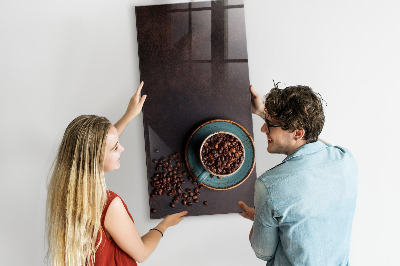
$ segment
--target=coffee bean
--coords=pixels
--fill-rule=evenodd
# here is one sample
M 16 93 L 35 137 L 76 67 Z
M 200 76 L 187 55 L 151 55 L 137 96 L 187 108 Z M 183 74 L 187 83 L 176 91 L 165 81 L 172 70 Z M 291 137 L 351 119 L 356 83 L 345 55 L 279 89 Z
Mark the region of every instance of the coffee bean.
M 204 201 L 204 203 L 203 201 L 204 205 L 209 206 L 209 205 L 208 201 Z
M 197 199 L 192 200 L 195 202 L 193 203 L 198 203 L 200 201 Z
M 154 149 L 155 154 L 156 153 L 159 153 L 159 149 Z
M 185 176 L 191 181 L 195 182 L 194 185 L 197 185 L 196 178 L 194 178 L 190 175 L 183 169 L 185 165 L 184 163 L 178 160 L 180 154 L 177 153 L 166 156 L 168 157 L 162 156 L 160 159 L 154 158 L 150 161 L 156 165 L 156 170 L 157 172 L 152 175 L 154 176 L 149 177 L 149 187 L 155 188 L 149 194 L 149 198 L 153 198 L 157 196 L 167 195 L 174 198 L 173 199 L 169 206 L 174 209 L 181 199 L 183 205 L 192 206 L 192 200 L 195 204 L 198 199 L 194 199 L 187 194 L 192 193 L 189 195 L 194 195 L 194 188 L 182 187 L 186 182 Z M 155 213 L 156 209 L 151 207 L 151 213 Z M 153 152 L 160 152 L 160 150 L 156 151 L 156 148 Z M 185 193 L 181 192 L 185 191 Z

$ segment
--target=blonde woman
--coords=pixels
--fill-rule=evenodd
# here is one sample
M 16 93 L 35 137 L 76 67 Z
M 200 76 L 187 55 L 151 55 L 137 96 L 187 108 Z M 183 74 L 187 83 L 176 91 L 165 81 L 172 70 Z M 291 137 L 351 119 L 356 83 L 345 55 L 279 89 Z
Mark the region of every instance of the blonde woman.
M 168 227 L 178 224 L 188 212 L 181 212 L 166 216 L 157 226 L 141 237 L 137 231 L 131 215 L 122 199 L 116 194 L 106 189 L 104 173 L 118 169 L 120 165 L 120 156 L 124 149 L 118 139 L 130 121 L 141 112 L 147 95 L 140 96 L 143 81 L 131 99 L 125 114 L 114 126 L 105 118 L 92 115 L 85 115 L 77 117 L 70 123 L 65 131 L 58 153 L 48 189 L 47 208 L 47 231 L 49 248 L 48 255 L 51 265 L 108 265 L 137 265 L 136 261 L 141 262 L 145 261 L 156 247 Z

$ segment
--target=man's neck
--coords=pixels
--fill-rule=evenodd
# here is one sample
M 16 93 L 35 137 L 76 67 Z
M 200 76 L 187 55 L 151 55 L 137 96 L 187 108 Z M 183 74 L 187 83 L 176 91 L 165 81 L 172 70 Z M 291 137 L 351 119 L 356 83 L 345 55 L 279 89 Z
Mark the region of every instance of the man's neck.
M 288 153 L 288 154 L 285 155 L 289 155 L 291 154 L 296 150 L 307 143 L 306 142 L 305 140 L 298 140 L 291 148 Z

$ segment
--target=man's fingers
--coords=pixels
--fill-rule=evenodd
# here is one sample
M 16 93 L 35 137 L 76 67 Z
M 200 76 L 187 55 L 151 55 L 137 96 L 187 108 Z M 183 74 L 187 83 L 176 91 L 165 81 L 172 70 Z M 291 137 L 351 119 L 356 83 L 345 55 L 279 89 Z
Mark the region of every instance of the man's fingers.
M 252 98 L 254 98 L 258 97 L 258 95 L 254 89 L 253 88 L 251 84 L 250 87 L 251 88 L 249 88 L 252 95 Z
M 250 208 L 242 201 L 239 201 L 238 203 L 239 207 L 243 208 L 242 209 L 246 211 L 246 210 Z
M 245 218 L 247 218 L 247 216 L 245 212 L 239 212 L 238 214 Z

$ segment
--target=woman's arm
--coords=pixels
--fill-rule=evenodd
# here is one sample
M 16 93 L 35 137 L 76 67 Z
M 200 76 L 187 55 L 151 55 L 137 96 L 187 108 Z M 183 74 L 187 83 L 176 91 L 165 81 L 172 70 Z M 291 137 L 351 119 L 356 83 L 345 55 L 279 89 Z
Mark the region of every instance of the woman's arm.
M 140 96 L 141 92 L 144 82 L 142 81 L 139 86 L 136 92 L 132 97 L 130 100 L 129 104 L 125 113 L 119 121 L 114 125 L 118 132 L 118 135 L 121 136 L 126 127 L 132 119 L 138 115 L 141 111 L 144 103 L 146 99 L 147 95 Z
M 111 203 L 107 211 L 105 218 L 105 228 L 119 247 L 135 260 L 140 263 L 147 259 L 157 246 L 162 236 L 160 232 L 153 230 L 150 231 L 141 238 L 133 222 L 127 212 L 120 198 L 116 197 Z M 164 234 L 168 227 L 173 226 L 179 223 L 187 213 L 186 211 L 166 216 L 163 221 L 158 224 L 155 228 L 159 230 Z

